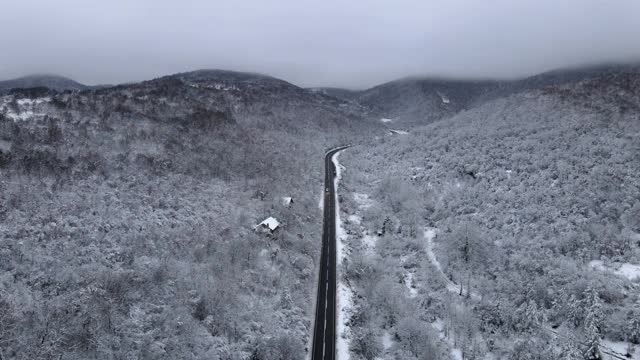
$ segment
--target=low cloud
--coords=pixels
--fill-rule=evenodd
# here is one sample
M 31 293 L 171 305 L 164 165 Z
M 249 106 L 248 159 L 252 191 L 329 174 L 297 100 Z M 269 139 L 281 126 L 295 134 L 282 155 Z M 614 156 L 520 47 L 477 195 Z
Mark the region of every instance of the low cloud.
M 0 78 L 9 78 L 31 73 L 59 73 L 89 84 L 135 81 L 171 73 L 202 68 L 218 68 L 261 72 L 280 77 L 302 86 L 336 86 L 358 88 L 409 75 L 432 75 L 483 78 L 508 78 L 519 77 L 559 67 L 606 62 L 637 61 L 640 57 L 640 2 L 635 0 L 603 1 L 598 0 L 448 1 L 389 0 L 349 1 L 328 0 L 320 2 L 284 0 L 278 1 L 250 0 L 222 1 L 191 0 L 183 1 L 151 0 L 127 1 L 68 0 L 64 1 L 26 0 L 4 4 L 0 17 L 0 45 L 4 52 L 0 59 Z

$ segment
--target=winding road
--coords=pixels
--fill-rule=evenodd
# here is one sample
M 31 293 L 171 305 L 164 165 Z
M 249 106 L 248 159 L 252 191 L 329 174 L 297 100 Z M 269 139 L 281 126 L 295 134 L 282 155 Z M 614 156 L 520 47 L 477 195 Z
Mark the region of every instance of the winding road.
M 322 248 L 320 262 L 320 267 L 317 294 L 311 360 L 334 360 L 336 351 L 336 256 L 336 246 L 335 199 L 336 201 L 334 182 L 336 171 L 332 158 L 335 154 L 350 146 L 342 146 L 328 151 L 325 156 L 325 175 L 324 186 Z

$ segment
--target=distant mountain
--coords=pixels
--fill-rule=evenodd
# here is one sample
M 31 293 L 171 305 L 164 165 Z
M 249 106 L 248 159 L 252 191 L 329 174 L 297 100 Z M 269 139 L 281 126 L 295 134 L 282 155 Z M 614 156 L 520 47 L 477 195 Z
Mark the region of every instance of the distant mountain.
M 411 77 L 388 82 L 363 91 L 349 94 L 348 99 L 356 101 L 369 108 L 381 117 L 396 119 L 406 124 L 425 124 L 445 117 L 494 99 L 525 91 L 587 80 L 600 76 L 627 72 L 634 73 L 640 73 L 640 65 L 613 65 L 612 64 L 555 70 L 518 80 L 506 81 L 491 80 L 483 81 Z M 337 90 L 331 94 L 341 94 Z
M 231 124 L 247 127 L 299 133 L 335 132 L 343 134 L 346 129 L 374 130 L 370 123 L 362 120 L 367 116 L 365 109 L 356 104 L 302 88 L 280 79 L 260 74 L 220 70 L 199 70 L 165 76 L 146 81 L 106 87 L 88 87 L 68 79 L 57 77 L 30 77 L 4 82 L 11 90 L 6 90 L 17 98 L 34 98 L 52 97 L 56 106 L 47 110 L 51 116 L 61 110 L 75 110 L 85 119 L 101 118 L 109 114 L 117 114 L 122 117 L 167 122 L 182 126 L 209 129 Z M 51 94 L 52 88 L 80 89 L 80 92 Z M 42 113 L 41 109 L 16 109 L 38 113 Z M 40 107 L 52 107 L 41 103 Z M 19 87 L 38 86 L 25 89 Z
M 380 85 L 361 92 L 357 98 L 359 103 L 370 108 L 382 117 L 396 119 L 411 122 L 427 123 L 456 113 L 470 106 L 480 96 L 490 91 L 498 89 L 498 82 L 490 81 L 474 81 L 435 79 L 405 78 Z
M 292 129 L 308 131 L 321 130 L 331 131 L 347 126 L 364 127 L 367 123 L 361 121 L 366 115 L 362 108 L 356 104 L 302 88 L 280 79 L 260 74 L 220 70 L 198 70 L 166 76 L 143 82 L 90 91 L 99 94 L 108 94 L 117 95 L 125 105 L 135 109 L 138 97 L 146 95 L 145 107 L 156 110 L 165 107 L 167 102 L 178 104 L 170 110 L 186 116 L 198 108 L 226 114 L 243 126 L 269 127 L 275 129 Z M 122 92 L 140 95 L 122 100 Z
M 340 88 L 328 87 L 317 87 L 315 88 L 309 88 L 309 90 L 318 93 L 344 100 L 352 100 L 356 99 L 359 95 L 360 91 L 356 90 L 352 90 Z
M 65 77 L 54 75 L 31 75 L 9 80 L 0 81 L 0 92 L 18 88 L 24 88 L 45 87 L 54 90 L 80 90 L 88 88 L 87 86 Z

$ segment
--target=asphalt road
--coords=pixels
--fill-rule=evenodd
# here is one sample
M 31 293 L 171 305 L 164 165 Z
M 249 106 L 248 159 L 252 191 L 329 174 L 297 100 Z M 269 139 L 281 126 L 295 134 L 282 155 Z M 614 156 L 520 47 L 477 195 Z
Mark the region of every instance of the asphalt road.
M 335 197 L 334 181 L 336 170 L 332 160 L 333 155 L 347 147 L 345 146 L 329 150 L 325 156 L 325 169 L 323 219 L 322 246 L 317 294 L 315 318 L 311 360 L 335 360 L 336 328 L 336 249 Z

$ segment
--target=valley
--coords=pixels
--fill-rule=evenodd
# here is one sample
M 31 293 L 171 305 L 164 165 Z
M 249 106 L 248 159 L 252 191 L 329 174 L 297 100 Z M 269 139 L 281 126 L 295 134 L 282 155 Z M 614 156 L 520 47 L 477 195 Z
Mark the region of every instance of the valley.
M 558 70 L 515 81 L 406 78 L 366 89 L 303 88 L 268 75 L 217 70 L 200 70 L 120 85 L 86 86 L 69 79 L 32 77 L 0 86 L 0 359 L 164 359 L 319 359 L 314 334 L 319 333 L 316 312 L 326 269 L 335 302 L 323 317 L 336 321 L 333 348 L 338 359 L 583 359 L 589 352 L 613 359 L 640 357 L 640 281 L 635 270 L 640 263 L 640 80 L 637 65 Z M 325 152 L 344 144 L 353 144 L 334 162 Z M 318 211 L 318 196 L 328 189 L 332 200 Z M 279 225 L 265 229 L 260 222 L 273 217 Z

